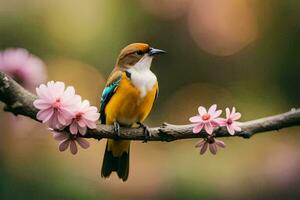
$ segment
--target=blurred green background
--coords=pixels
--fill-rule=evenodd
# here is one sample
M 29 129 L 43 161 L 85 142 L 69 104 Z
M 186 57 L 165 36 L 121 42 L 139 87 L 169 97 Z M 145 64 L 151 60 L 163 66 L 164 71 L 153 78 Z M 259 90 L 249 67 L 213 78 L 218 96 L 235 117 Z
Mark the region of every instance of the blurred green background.
M 60 80 L 75 86 L 77 93 L 90 100 L 93 105 L 99 106 L 100 95 L 106 78 L 112 69 L 119 51 L 128 44 L 134 42 L 146 42 L 155 47 L 167 50 L 168 54 L 155 59 L 152 69 L 158 76 L 160 87 L 160 96 L 147 122 L 150 126 L 157 126 L 165 121 L 176 124 L 187 124 L 189 117 L 195 115 L 199 105 L 209 106 L 216 102 L 220 108 L 235 106 L 242 114 L 242 121 L 284 112 L 300 105 L 300 67 L 299 63 L 300 43 L 300 0 L 224 0 L 134 0 L 130 1 L 112 0 L 0 0 L 0 48 L 23 47 L 44 60 L 47 65 L 48 80 Z M 75 157 L 68 152 L 59 153 L 56 142 L 44 126 L 30 120 L 13 119 L 11 114 L 0 112 L 1 137 L 0 144 L 0 199 L 284 199 L 300 199 L 300 147 L 299 128 L 291 128 L 272 133 L 256 135 L 249 140 L 238 138 L 223 139 L 228 146 L 215 156 L 208 154 L 199 157 L 198 149 L 193 148 L 197 140 L 185 140 L 169 143 L 151 142 L 146 144 L 134 142 L 131 149 L 130 178 L 125 184 L 113 176 L 108 180 L 100 179 L 100 171 L 105 141 L 91 141 L 91 149 L 81 150 Z

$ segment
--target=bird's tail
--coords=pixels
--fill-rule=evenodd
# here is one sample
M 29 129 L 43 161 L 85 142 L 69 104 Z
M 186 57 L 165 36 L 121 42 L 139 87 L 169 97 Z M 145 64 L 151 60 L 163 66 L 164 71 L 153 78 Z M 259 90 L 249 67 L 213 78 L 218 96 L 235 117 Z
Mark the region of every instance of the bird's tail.
M 130 141 L 122 140 L 118 141 L 116 140 L 108 139 L 107 142 L 104 156 L 103 161 L 101 173 L 101 176 L 107 179 L 114 170 L 117 173 L 118 177 L 124 181 L 126 181 L 128 177 L 129 173 L 129 159 Z

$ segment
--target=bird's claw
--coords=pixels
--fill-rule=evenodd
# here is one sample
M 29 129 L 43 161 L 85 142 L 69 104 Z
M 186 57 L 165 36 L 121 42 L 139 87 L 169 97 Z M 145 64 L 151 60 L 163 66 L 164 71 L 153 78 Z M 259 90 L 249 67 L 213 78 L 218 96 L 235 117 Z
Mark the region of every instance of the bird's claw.
M 114 122 L 113 127 L 114 125 L 114 131 L 117 135 L 119 138 L 120 134 L 120 124 L 118 122 Z
M 149 139 L 150 141 L 151 134 L 149 130 L 148 126 L 142 123 L 138 122 L 138 126 L 139 124 L 140 128 L 143 128 L 144 132 L 144 138 L 143 143 L 146 143 Z

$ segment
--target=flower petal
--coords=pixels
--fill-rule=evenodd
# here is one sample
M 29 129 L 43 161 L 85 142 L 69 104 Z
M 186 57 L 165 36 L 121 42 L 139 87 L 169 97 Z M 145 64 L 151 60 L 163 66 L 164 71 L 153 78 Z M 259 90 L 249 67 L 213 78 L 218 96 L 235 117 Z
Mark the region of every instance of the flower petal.
M 59 129 L 60 130 L 64 128 L 64 125 L 60 124 L 57 118 L 57 114 L 56 113 L 58 112 L 54 111 L 54 113 L 49 120 L 48 122 L 47 120 L 47 126 L 48 124 L 49 128 L 55 129 Z
M 68 86 L 64 92 L 62 96 L 63 101 L 67 102 L 68 101 L 74 96 L 75 96 L 75 91 L 74 87 L 70 86 Z
M 208 114 L 213 115 L 215 112 L 217 108 L 217 106 L 218 105 L 214 104 L 209 108 L 208 113 Z
M 213 127 L 210 122 L 206 123 L 205 123 L 204 127 L 205 131 L 209 134 L 212 134 L 213 132 Z
M 236 131 L 241 131 L 241 128 L 239 127 L 237 122 L 235 122 L 232 124 L 232 128 Z
M 91 106 L 85 109 L 85 113 L 88 114 L 92 112 L 93 113 L 98 113 L 97 107 L 93 106 Z
M 47 126 L 48 124 L 49 128 L 58 129 L 60 129 L 58 128 L 62 125 L 58 122 L 57 115 L 57 111 L 54 111 L 53 115 L 51 117 L 47 123 Z
M 37 114 L 37 119 L 43 122 L 44 123 L 45 123 L 51 118 L 54 113 L 54 110 L 51 108 L 44 110 L 40 110 Z
M 91 129 L 95 129 L 96 127 L 96 122 L 88 120 L 87 120 L 83 118 L 84 119 L 82 119 L 87 126 L 87 127 Z
M 86 127 L 85 121 L 84 120 L 80 120 L 78 121 L 77 122 L 80 127 Z
M 53 126 L 55 118 L 56 118 L 55 114 L 55 110 L 54 113 L 46 123 L 47 124 L 49 128 L 54 129 L 57 127 Z
M 205 114 L 207 114 L 206 108 L 205 108 L 202 106 L 201 105 L 198 109 L 198 111 L 201 116 Z
M 220 140 L 216 139 L 215 140 L 215 144 L 219 146 L 220 147 L 225 148 L 226 146 L 224 142 Z
M 90 104 L 88 100 L 84 100 L 81 104 L 81 109 L 84 111 L 90 107 Z
M 236 113 L 236 108 L 234 106 L 232 109 L 231 115 L 232 114 Z
M 75 113 L 63 107 L 59 109 L 59 114 L 62 115 L 63 118 L 67 121 L 69 121 L 74 118 L 75 114 Z
M 43 99 L 36 99 L 33 103 L 33 104 L 37 109 L 41 110 L 43 109 L 47 109 L 51 107 L 52 105 L 48 102 Z
M 226 126 L 228 131 L 230 135 L 234 135 L 235 131 L 232 125 L 233 124 L 229 125 L 227 124 Z
M 64 133 L 56 132 L 54 132 L 53 135 L 54 139 L 58 141 L 62 141 L 68 139 L 69 137 L 69 135 Z
M 204 144 L 206 141 L 203 139 L 199 141 L 195 146 L 197 148 L 201 148 Z
M 74 140 L 70 140 L 70 150 L 73 155 L 75 155 L 77 152 L 78 151 L 77 146 Z
M 202 120 L 201 116 L 197 115 L 199 116 L 194 116 L 189 118 L 189 120 L 190 122 L 195 123 L 202 122 Z
M 214 156 L 217 152 L 217 148 L 215 143 L 211 143 L 210 145 L 209 143 L 209 149 L 210 151 Z
M 78 128 L 81 135 L 85 135 L 87 130 L 87 128 L 85 127 L 81 127 L 79 126 Z
M 193 133 L 199 133 L 203 128 L 204 124 L 202 123 L 198 124 L 193 128 Z
M 220 116 L 222 112 L 222 110 L 219 110 L 215 111 L 215 112 L 211 114 L 211 118 L 216 118 Z
M 231 117 L 233 121 L 234 120 L 239 120 L 241 117 L 241 113 L 237 112 L 235 113 L 233 113 Z
M 85 118 L 88 120 L 93 121 L 97 121 L 99 119 L 100 115 L 100 113 L 94 112 L 86 112 L 88 113 L 84 113 L 83 116 Z
M 53 84 L 55 85 L 53 85 L 51 90 L 48 91 L 52 94 L 52 97 L 57 98 L 62 96 L 64 92 L 65 86 L 66 85 L 62 82 L 58 81 Z
M 70 143 L 70 140 L 68 139 L 61 141 L 59 145 L 59 151 L 61 151 L 61 152 L 66 150 L 68 147 Z
M 228 107 L 225 109 L 226 115 L 226 119 L 230 118 L 230 113 L 231 115 L 230 110 Z
M 200 151 L 201 156 L 202 155 L 206 152 L 208 145 L 208 144 L 209 143 L 205 142 Z
M 70 111 L 76 111 L 80 110 L 81 98 L 79 95 L 74 95 L 72 96 L 71 96 L 67 98 L 62 98 L 62 104 L 64 108 Z
M 71 134 L 76 135 L 78 131 L 78 129 L 76 121 L 75 120 L 71 123 L 70 128 L 70 130 Z
M 83 138 L 79 137 L 76 139 L 76 141 L 81 147 L 85 149 L 89 148 L 90 145 L 88 141 Z
M 50 103 L 52 103 L 53 99 L 54 100 L 50 93 L 49 92 L 48 87 L 46 85 L 42 84 L 37 88 L 36 87 L 36 92 L 38 97 L 41 99 L 43 99 L 49 102 Z
M 57 115 L 57 118 L 60 124 L 65 125 L 67 125 L 67 121 L 61 113 L 60 110 Z
M 224 126 L 227 124 L 227 120 L 224 118 L 215 118 L 217 119 L 211 120 L 211 124 L 212 122 L 213 127 Z

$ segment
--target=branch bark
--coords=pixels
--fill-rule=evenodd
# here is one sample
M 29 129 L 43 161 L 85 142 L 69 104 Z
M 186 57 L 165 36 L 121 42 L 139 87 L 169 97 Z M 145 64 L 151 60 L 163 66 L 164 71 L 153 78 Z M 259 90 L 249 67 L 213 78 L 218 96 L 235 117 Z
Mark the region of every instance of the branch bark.
M 21 115 L 29 117 L 37 121 L 36 116 L 38 110 L 33 106 L 33 102 L 36 98 L 36 96 L 26 90 L 7 75 L 1 72 L 0 73 L 0 99 L 5 105 L 4 110 L 12 113 L 16 115 Z M 300 125 L 300 109 L 293 109 L 290 111 L 285 113 L 249 121 L 241 123 L 242 130 L 234 135 L 239 137 L 248 138 L 258 133 L 277 130 L 288 127 Z M 207 136 L 205 132 L 198 134 L 192 133 L 193 125 L 175 125 L 164 123 L 162 126 L 149 129 L 151 135 L 149 141 L 172 141 L 182 139 L 199 138 L 203 138 Z M 143 128 L 121 128 L 119 137 L 114 133 L 112 125 L 103 125 L 99 123 L 96 129 L 88 130 L 87 134 L 83 137 L 97 139 L 99 140 L 103 138 L 134 140 L 144 140 Z M 232 137 L 223 126 L 223 128 L 216 128 L 213 133 L 215 137 Z

